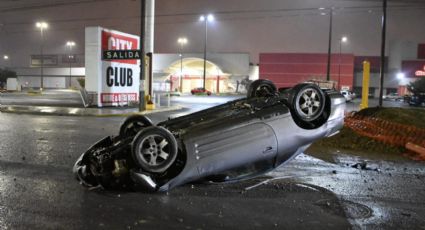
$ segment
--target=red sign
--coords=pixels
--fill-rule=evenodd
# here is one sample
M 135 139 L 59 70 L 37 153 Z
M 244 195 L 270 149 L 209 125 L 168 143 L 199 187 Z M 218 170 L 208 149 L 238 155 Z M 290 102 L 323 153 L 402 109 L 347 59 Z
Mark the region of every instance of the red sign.
M 415 75 L 419 77 L 419 76 L 423 77 L 421 76 L 425 76 L 425 67 L 424 65 L 423 70 L 419 70 L 415 72 Z
M 406 61 L 402 61 L 402 71 L 408 79 L 409 78 L 416 78 L 425 76 L 425 60 L 410 60 Z
M 138 100 L 137 95 L 137 93 L 101 93 L 101 102 L 104 103 L 127 103 L 131 101 L 136 101 Z
M 113 50 L 137 50 L 138 48 L 138 40 L 134 38 L 129 37 L 113 33 L 104 31 L 102 31 L 102 51 Z M 109 61 L 114 62 L 132 64 L 136 65 L 137 64 L 137 60 L 111 60 Z

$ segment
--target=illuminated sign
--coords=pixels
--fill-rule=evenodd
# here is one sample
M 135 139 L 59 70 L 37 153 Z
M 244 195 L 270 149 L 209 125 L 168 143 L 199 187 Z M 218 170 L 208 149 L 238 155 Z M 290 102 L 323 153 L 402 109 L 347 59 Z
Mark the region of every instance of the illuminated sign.
M 103 51 L 103 60 L 125 60 L 140 59 L 141 55 L 141 51 L 139 50 L 106 50 L 108 51 Z
M 140 53 L 139 49 L 140 45 L 139 36 L 129 34 L 99 27 L 88 27 L 86 30 L 86 55 L 85 59 L 86 63 L 86 90 L 91 94 L 95 94 L 97 99 L 97 104 L 99 107 L 108 106 L 118 106 L 127 105 L 131 102 L 138 102 L 139 97 L 140 77 L 140 67 L 139 63 Z
M 415 72 L 415 75 L 419 77 L 419 76 L 423 77 L 421 76 L 425 76 L 425 67 L 424 65 L 423 70 L 419 70 Z

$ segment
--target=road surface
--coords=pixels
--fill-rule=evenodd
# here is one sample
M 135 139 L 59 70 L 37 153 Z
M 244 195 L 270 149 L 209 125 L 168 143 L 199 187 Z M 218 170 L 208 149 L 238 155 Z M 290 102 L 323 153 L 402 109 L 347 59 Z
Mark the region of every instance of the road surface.
M 257 179 L 231 184 L 190 184 L 173 189 L 167 193 L 151 194 L 141 192 L 89 190 L 80 186 L 71 173 L 72 166 L 77 157 L 93 143 L 104 136 L 117 134 L 119 125 L 123 118 L 108 118 L 22 115 L 0 113 L 0 229 L 296 229 L 356 229 L 361 228 L 384 229 L 417 229 L 425 227 L 425 169 L 422 164 L 409 162 L 378 162 L 366 161 L 341 155 L 338 164 L 331 164 L 302 154 L 287 165 Z M 163 113 L 150 116 L 156 123 L 174 114 Z M 355 165 L 360 162 L 362 166 Z

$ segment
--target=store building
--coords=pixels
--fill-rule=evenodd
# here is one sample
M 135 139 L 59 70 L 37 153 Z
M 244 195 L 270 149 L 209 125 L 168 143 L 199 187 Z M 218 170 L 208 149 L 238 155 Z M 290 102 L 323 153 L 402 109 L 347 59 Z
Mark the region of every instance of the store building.
M 328 55 L 316 53 L 317 54 L 307 53 L 303 54 L 299 53 L 262 53 L 260 56 L 260 65 L 259 74 L 261 79 L 268 79 L 274 82 L 279 87 L 291 87 L 298 83 L 305 82 L 311 80 L 326 80 L 327 72 L 327 65 Z M 336 83 L 334 88 L 351 90 L 353 87 L 354 65 L 354 55 L 350 54 L 333 54 L 331 57 L 330 80 Z
M 155 54 L 153 57 L 153 91 L 181 91 L 188 94 L 193 88 L 203 87 L 203 75 L 204 61 L 202 53 L 192 53 L 181 56 L 178 54 Z M 249 53 L 209 53 L 207 57 L 206 68 L 206 77 L 205 88 L 214 93 L 223 93 L 236 92 L 239 84 L 243 79 L 249 78 L 250 72 L 249 57 Z
M 326 80 L 327 70 L 327 61 L 328 55 L 324 53 L 260 53 L 259 74 L 260 79 L 268 79 L 272 81 L 279 87 L 291 87 L 296 84 L 312 80 Z M 408 93 L 406 86 L 411 82 L 425 76 L 425 44 L 419 44 L 411 42 L 401 41 L 392 41 L 389 46 L 389 55 L 385 59 L 385 75 L 383 89 L 383 94 L 396 93 L 403 95 Z M 356 56 L 352 54 L 331 54 L 330 80 L 334 83 L 334 88 L 341 90 L 344 89 L 351 90 L 360 95 L 362 91 L 363 61 L 369 61 L 371 66 L 371 70 L 369 95 L 373 97 L 379 97 L 381 57 L 377 56 Z

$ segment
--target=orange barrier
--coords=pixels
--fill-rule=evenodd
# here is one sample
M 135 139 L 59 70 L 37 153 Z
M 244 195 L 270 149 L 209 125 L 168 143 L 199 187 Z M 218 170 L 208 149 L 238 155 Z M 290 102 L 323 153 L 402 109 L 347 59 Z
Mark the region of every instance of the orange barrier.
M 358 134 L 362 136 L 365 136 L 370 138 L 395 147 L 403 147 L 419 154 L 421 159 L 425 161 L 425 155 L 411 149 L 411 148 L 407 148 L 407 144 L 410 143 L 409 147 L 412 145 L 414 145 L 424 149 L 425 143 L 425 129 L 418 128 L 413 126 L 405 125 L 388 121 L 374 117 L 367 117 L 356 114 L 348 114 L 345 119 L 345 125 L 350 128 Z

